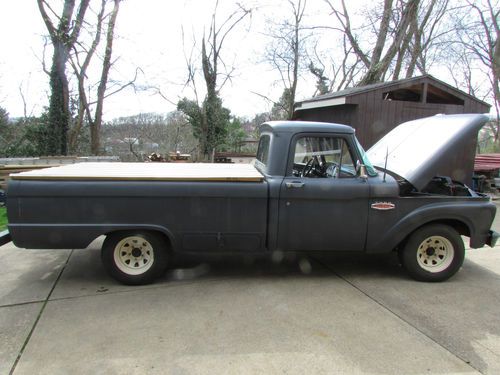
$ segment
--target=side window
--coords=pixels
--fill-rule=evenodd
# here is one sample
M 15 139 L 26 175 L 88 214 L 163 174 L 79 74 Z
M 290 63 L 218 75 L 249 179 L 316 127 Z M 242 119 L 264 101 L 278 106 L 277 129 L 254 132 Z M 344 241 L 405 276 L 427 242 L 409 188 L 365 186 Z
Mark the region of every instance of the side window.
M 269 135 L 265 134 L 266 135 L 262 135 L 260 139 L 256 157 L 257 161 L 261 163 L 261 165 L 265 168 L 267 165 L 269 155 L 270 137 Z
M 356 176 L 356 171 L 348 144 L 344 139 L 331 137 L 302 137 L 297 140 L 295 147 L 293 169 L 293 175 L 297 177 L 322 178 L 352 178 Z

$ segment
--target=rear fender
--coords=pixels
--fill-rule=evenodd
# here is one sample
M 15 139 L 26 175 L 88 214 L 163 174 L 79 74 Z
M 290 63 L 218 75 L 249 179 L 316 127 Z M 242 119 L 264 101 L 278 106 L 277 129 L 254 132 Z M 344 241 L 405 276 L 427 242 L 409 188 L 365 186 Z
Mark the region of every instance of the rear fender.
M 172 232 L 163 226 L 146 224 L 45 224 L 9 224 L 9 231 L 16 246 L 21 248 L 44 249 L 82 249 L 87 247 L 93 240 L 102 235 L 107 235 L 114 232 L 119 231 L 135 230 L 160 232 L 166 236 L 174 250 L 177 248 L 175 237 Z

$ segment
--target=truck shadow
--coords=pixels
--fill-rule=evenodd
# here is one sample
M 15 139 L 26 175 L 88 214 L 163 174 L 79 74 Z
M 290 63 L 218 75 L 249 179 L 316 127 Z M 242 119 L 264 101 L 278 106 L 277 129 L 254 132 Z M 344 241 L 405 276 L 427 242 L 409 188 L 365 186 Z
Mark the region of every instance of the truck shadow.
M 128 286 L 120 284 L 107 275 L 101 263 L 100 251 L 96 246 L 83 250 L 74 250 L 50 299 L 55 299 L 123 291 L 163 287 L 172 287 L 184 283 L 203 282 L 207 280 L 218 280 L 227 279 L 232 280 L 255 279 L 263 278 L 267 279 L 300 278 L 320 278 L 336 280 L 341 278 L 331 265 L 339 266 L 351 272 L 360 272 L 375 273 L 385 278 L 393 279 L 406 278 L 404 273 L 393 256 L 361 256 L 345 255 L 329 256 L 301 254 L 289 254 L 277 257 L 262 256 L 237 256 L 233 255 L 219 256 L 212 255 L 208 256 L 198 255 L 194 256 L 178 255 L 174 256 L 169 268 L 164 276 L 159 278 L 154 284 L 142 286 Z
M 332 265 L 341 266 L 345 269 L 355 271 L 360 269 L 371 270 L 390 278 L 405 276 L 395 256 L 391 255 L 376 256 L 356 255 L 332 255 L 297 253 L 292 253 L 278 258 L 270 256 L 212 256 L 198 257 L 180 256 L 176 257 L 172 266 L 166 276 L 166 280 L 191 280 L 215 277 L 229 277 L 237 279 L 259 277 L 294 277 L 298 276 L 333 278 L 341 277 Z
M 238 279 L 263 277 L 270 278 L 278 278 L 302 276 L 307 277 L 343 278 L 336 270 L 354 274 L 364 274 L 392 279 L 409 279 L 400 267 L 396 255 L 388 254 L 374 256 L 360 255 L 332 255 L 295 253 L 285 255 L 278 258 L 266 256 L 218 255 L 174 255 L 166 274 L 150 286 L 140 286 L 139 288 L 156 287 L 166 283 L 222 278 L 229 278 Z M 120 289 L 138 288 L 125 286 L 119 284 L 107 275 L 101 263 L 100 250 L 93 248 L 78 250 L 74 251 L 66 266 L 60 284 L 72 283 L 79 283 L 101 285 L 106 288 Z

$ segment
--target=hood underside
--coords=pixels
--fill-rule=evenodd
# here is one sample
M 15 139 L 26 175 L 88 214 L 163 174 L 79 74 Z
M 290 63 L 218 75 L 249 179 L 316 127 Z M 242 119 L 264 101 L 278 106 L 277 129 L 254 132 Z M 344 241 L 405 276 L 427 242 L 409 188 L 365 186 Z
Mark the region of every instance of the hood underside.
M 475 142 L 479 130 L 489 120 L 488 116 L 480 114 L 462 114 L 458 115 L 439 115 L 407 122 L 396 127 L 367 151 L 367 155 L 373 165 L 397 174 L 407 180 L 418 190 L 422 190 L 434 176 L 442 174 L 441 170 L 448 170 L 451 164 L 459 173 L 460 165 L 458 156 L 470 149 L 471 140 Z

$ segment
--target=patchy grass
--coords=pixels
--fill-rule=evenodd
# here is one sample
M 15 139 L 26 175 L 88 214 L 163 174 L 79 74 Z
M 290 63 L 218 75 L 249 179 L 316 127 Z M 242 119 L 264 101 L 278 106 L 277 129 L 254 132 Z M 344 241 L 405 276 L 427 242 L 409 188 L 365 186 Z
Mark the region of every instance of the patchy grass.
M 6 208 L 4 207 L 0 207 L 0 231 L 2 231 L 6 229 L 7 227 L 7 219 Z

